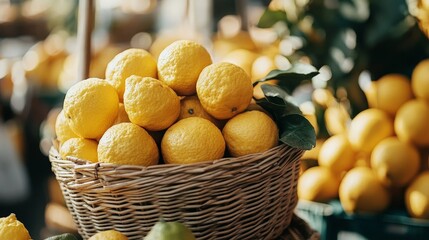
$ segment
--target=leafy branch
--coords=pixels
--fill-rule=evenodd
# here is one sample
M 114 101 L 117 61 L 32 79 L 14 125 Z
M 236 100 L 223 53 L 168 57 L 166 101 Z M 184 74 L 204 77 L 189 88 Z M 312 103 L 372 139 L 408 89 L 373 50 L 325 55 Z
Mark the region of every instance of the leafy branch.
M 256 103 L 270 113 L 274 118 L 276 123 L 279 128 L 280 141 L 290 146 L 301 149 L 308 150 L 312 149 L 316 143 L 316 134 L 314 129 L 310 122 L 304 117 L 298 106 L 293 103 L 293 99 L 286 90 L 279 86 L 264 84 L 261 87 L 265 97 L 261 99 L 255 99 Z M 279 80 L 284 83 L 286 89 L 291 92 L 303 81 L 310 79 L 318 74 L 317 70 L 313 66 L 300 63 L 287 70 L 273 70 L 265 77 L 254 84 L 255 85 L 261 82 L 273 79 Z

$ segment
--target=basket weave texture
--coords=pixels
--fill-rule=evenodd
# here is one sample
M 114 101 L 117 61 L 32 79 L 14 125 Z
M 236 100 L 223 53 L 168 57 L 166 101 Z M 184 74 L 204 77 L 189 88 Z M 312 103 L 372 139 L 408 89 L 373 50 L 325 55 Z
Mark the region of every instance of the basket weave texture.
M 274 239 L 280 236 L 291 222 L 297 201 L 296 188 L 298 179 L 302 150 L 282 144 L 265 152 L 234 158 L 225 158 L 210 162 L 185 165 L 164 164 L 147 167 L 126 165 L 117 165 L 105 163 L 91 163 L 75 158 L 61 159 L 55 147 L 51 148 L 49 157 L 53 170 L 60 185 L 68 207 L 78 227 L 79 232 L 85 240 L 99 231 L 115 229 L 125 234 L 131 239 L 141 239 L 161 217 L 167 221 L 180 221 L 190 227 L 197 238 L 202 240 L 211 239 Z

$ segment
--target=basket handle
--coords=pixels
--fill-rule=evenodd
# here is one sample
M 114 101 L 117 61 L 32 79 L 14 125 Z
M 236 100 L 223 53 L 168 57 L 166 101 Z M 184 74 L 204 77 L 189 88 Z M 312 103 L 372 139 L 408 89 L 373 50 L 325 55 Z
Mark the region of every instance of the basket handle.
M 79 0 L 78 29 L 77 35 L 78 47 L 77 46 L 78 53 L 78 80 L 83 80 L 88 78 L 89 74 L 90 59 L 91 47 L 91 34 L 94 20 L 95 6 L 93 0 Z

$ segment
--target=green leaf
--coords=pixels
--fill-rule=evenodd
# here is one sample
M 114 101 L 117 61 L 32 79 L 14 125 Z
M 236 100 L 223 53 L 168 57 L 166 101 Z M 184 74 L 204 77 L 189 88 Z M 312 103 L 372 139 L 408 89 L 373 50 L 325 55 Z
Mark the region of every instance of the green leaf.
M 274 79 L 281 81 L 278 83 L 287 89 L 288 92 L 291 92 L 305 80 L 309 80 L 313 77 L 319 74 L 318 70 L 313 66 L 309 64 L 299 63 L 294 63 L 292 67 L 286 70 L 278 70 L 280 69 L 273 70 L 265 77 L 257 81 L 252 85 L 256 86 L 258 83 Z
M 311 78 L 319 74 L 318 70 L 313 66 L 309 64 L 301 63 L 296 63 L 292 65 L 292 67 L 286 70 L 278 70 L 280 69 L 273 70 L 265 77 L 259 80 L 261 82 L 273 79 L 282 80 L 294 79 L 295 80 L 306 80 Z
M 294 105 L 291 101 L 291 96 L 284 90 L 280 87 L 275 85 L 261 85 L 265 98 L 256 100 L 256 103 L 262 107 L 273 116 L 280 132 L 280 141 L 290 146 L 301 149 L 308 150 L 315 146 L 316 136 L 314 129 L 307 119 L 302 114 L 298 106 Z
M 316 144 L 316 136 L 315 131 L 313 127 L 309 121 L 303 116 L 298 114 L 293 114 L 282 118 L 278 124 L 280 124 L 279 129 L 280 127 L 280 141 L 292 147 L 301 149 L 308 150 L 312 149 Z
M 291 102 L 292 97 L 285 91 L 280 87 L 275 85 L 262 85 L 261 88 L 265 96 L 265 98 L 269 103 L 274 104 L 275 104 L 277 108 L 281 108 L 283 110 L 281 111 L 279 110 L 275 113 L 280 114 L 280 118 L 290 114 L 302 114 L 299 108 L 299 107 L 292 103 Z
M 274 11 L 267 9 L 263 14 L 259 20 L 257 26 L 261 28 L 269 28 L 273 26 L 276 23 L 280 21 L 287 21 L 287 17 L 285 12 L 280 10 Z

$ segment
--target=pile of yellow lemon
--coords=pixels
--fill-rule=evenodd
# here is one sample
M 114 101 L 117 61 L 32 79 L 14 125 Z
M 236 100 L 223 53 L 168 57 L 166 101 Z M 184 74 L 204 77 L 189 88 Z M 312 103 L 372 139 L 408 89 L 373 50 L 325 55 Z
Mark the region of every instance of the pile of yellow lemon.
M 370 108 L 361 112 L 353 118 L 344 130 L 326 140 L 321 146 L 318 155 L 318 166 L 309 169 L 301 175 L 298 185 L 298 194 L 300 199 L 324 202 L 338 197 L 345 211 L 350 212 L 380 212 L 399 200 L 405 205 L 410 215 L 414 217 L 429 219 L 429 173 L 428 166 L 429 128 L 429 59 L 421 61 L 414 69 L 411 80 L 405 76 L 397 74 L 389 74 L 371 83 L 365 91 Z
M 233 64 L 225 62 L 213 63 L 210 55 L 204 47 L 196 42 L 188 40 L 180 40 L 172 43 L 161 52 L 157 61 L 150 53 L 142 49 L 128 49 L 118 54 L 109 62 L 105 75 L 106 79 L 90 78 L 79 82 L 71 87 L 66 94 L 62 110 L 57 118 L 55 127 L 57 138 L 60 143 L 59 153 L 63 158 L 70 156 L 90 161 L 148 166 L 158 164 L 161 159 L 166 163 L 186 164 L 213 160 L 228 156 L 236 157 L 268 150 L 278 144 L 278 127 L 266 112 L 249 109 L 253 95 L 252 81 L 247 73 L 241 68 Z

